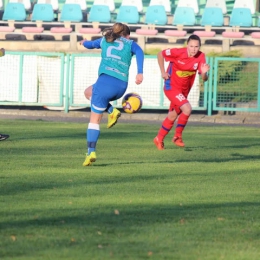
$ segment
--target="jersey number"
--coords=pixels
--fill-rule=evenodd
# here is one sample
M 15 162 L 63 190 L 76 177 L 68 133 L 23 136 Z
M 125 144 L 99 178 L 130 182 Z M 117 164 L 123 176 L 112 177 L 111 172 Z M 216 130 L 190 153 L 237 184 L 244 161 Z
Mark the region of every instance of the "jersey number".
M 185 95 L 180 94 L 175 97 L 180 101 L 182 101 L 186 99 L 184 96 Z
M 117 55 L 112 54 L 113 49 L 120 51 L 123 49 L 123 45 L 124 45 L 122 42 L 122 41 L 115 40 L 115 42 L 116 42 L 120 45 L 116 46 L 110 46 L 107 48 L 107 52 L 106 53 L 107 57 L 109 57 L 121 60 L 121 57 Z

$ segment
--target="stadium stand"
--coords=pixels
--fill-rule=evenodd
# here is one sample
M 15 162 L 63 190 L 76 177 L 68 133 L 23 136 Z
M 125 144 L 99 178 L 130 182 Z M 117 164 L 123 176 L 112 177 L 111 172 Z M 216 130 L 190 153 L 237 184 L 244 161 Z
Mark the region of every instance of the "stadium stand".
M 9 0 L 9 3 L 22 3 L 24 5 L 25 9 L 27 12 L 31 10 L 32 6 L 32 4 L 30 0 Z
M 226 2 L 225 0 L 207 0 L 206 5 L 204 10 L 204 12 L 206 8 L 221 8 L 223 14 L 226 14 L 227 13 L 227 9 Z
M 5 21 L 25 21 L 26 19 L 26 11 L 25 7 L 23 3 L 15 2 L 8 2 L 4 10 L 3 19 Z
M 97 4 L 99 5 L 93 4 L 91 7 L 89 14 L 88 21 L 89 22 L 94 22 L 107 23 L 111 22 L 111 15 L 110 10 L 108 5 L 103 5 Z
M 12 1 L 18 1 L 19 3 L 12 3 L 17 5 L 26 0 L 11 0 L 4 2 L 2 19 L 0 27 L 0 37 L 5 46 L 13 46 L 11 41 L 20 40 L 22 47 L 22 41 L 28 40 L 31 42 L 40 40 L 43 42 L 46 36 L 50 46 L 53 44 L 49 41 L 60 41 L 61 44 L 69 39 L 62 36 L 74 37 L 76 35 L 89 39 L 102 36 L 101 31 L 106 27 L 110 26 L 115 22 L 123 22 L 129 24 L 131 31 L 131 38 L 137 41 L 144 48 L 149 48 L 153 45 L 164 46 L 168 44 L 180 44 L 184 42 L 191 33 L 197 33 L 202 39 L 203 46 L 210 45 L 227 50 L 233 46 L 235 41 L 241 40 L 241 45 L 248 40 L 260 46 L 259 38 L 260 28 L 257 17 L 259 14 L 259 3 L 255 0 L 230 0 L 226 1 L 222 0 L 174 0 L 176 1 L 162 0 L 92 0 L 88 1 L 82 0 L 36 0 L 32 0 L 31 10 L 28 10 L 28 3 L 23 5 L 25 12 L 24 16 L 24 10 L 16 12 L 17 17 L 13 18 L 14 12 L 12 12 L 12 17 L 7 18 L 8 10 Z M 63 7 L 67 4 L 76 4 L 81 7 L 77 12 L 79 19 L 64 19 Z M 35 18 L 35 13 L 38 7 L 41 11 L 44 6 L 37 6 L 42 3 L 51 5 L 53 10 L 46 15 L 45 11 L 42 13 L 50 18 Z M 164 6 L 163 14 L 156 18 L 157 13 L 150 14 L 150 7 Z M 80 47 L 76 47 L 73 51 L 78 51 Z M 21 36 L 16 38 L 17 33 Z M 250 8 L 250 15 L 247 13 Z
M 87 11 L 87 2 L 84 0 L 66 0 L 65 4 L 79 4 L 80 6 L 82 11 Z
M 53 8 L 51 4 L 35 4 L 33 8 L 32 13 L 31 21 L 36 23 L 35 24 L 34 26 L 30 26 L 32 25 L 22 27 L 22 32 L 26 35 L 26 39 L 29 40 L 34 40 L 35 38 L 35 34 L 43 33 L 44 31 L 43 22 L 50 22 L 54 21 L 54 12 Z
M 133 24 L 138 24 L 140 21 L 140 16 L 138 10 L 136 6 L 132 6 L 122 5 L 120 7 L 116 18 L 116 22 L 126 23 Z
M 59 4 L 58 0 L 38 0 L 37 3 L 38 4 L 51 4 L 54 11 L 55 12 L 57 13 L 59 10 Z
M 198 2 L 197 0 L 179 0 L 177 6 L 178 7 L 192 8 L 193 9 L 195 14 L 198 14 L 199 13 L 199 9 Z
M 171 4 L 170 0 L 150 0 L 149 6 L 157 5 L 161 5 L 164 6 L 166 13 L 172 14 L 171 13 Z
M 115 10 L 115 5 L 114 0 L 94 0 L 93 6 L 94 5 L 107 5 L 109 8 L 110 12 L 114 12 Z
M 235 0 L 234 4 L 233 9 L 240 8 L 246 8 L 250 9 L 251 13 L 251 14 L 255 14 L 256 10 L 254 3 L 254 1 L 252 0 Z
M 219 7 L 208 7 L 206 6 L 202 15 L 202 17 L 200 25 L 205 27 L 205 30 L 199 30 L 192 32 L 195 34 L 205 39 L 205 38 L 210 39 L 216 35 L 216 30 L 215 32 L 212 28 L 220 26 L 220 27 L 224 25 L 224 21 L 223 10 Z
M 150 36 L 153 36 L 158 34 L 158 29 L 155 28 L 156 25 L 165 26 L 167 23 L 167 15 L 164 6 L 160 5 L 152 5 L 147 8 L 145 16 L 145 20 L 144 22 L 145 26 L 136 30 L 136 35 L 138 35 L 138 42 L 141 47 L 144 48 L 145 43 Z
M 143 12 L 143 1 L 141 0 L 122 0 L 121 6 L 135 6 L 140 14 L 141 13 Z
M 85 39 L 90 40 L 94 37 L 101 36 L 101 32 L 100 23 L 110 23 L 111 21 L 111 13 L 108 5 L 93 4 L 90 9 L 89 15 L 88 18 L 88 26 L 86 27 L 82 27 L 77 30 L 77 34 L 81 36 Z

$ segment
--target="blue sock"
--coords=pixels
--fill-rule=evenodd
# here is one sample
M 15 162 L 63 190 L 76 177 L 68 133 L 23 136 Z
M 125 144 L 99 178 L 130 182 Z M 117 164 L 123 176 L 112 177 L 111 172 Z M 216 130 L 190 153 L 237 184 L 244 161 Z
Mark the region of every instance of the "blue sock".
M 100 131 L 99 124 L 89 123 L 88 128 L 86 134 L 87 143 L 88 155 L 92 152 L 96 150 L 96 145 L 99 137 Z
M 113 111 L 113 106 L 109 103 L 105 111 L 109 113 L 110 115 Z

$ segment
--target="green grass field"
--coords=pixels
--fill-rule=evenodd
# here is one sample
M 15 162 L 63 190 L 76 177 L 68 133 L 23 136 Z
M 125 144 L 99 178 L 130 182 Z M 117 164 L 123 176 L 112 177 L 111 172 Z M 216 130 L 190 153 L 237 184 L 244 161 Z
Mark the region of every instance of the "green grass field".
M 189 124 L 184 132 L 185 149 L 179 148 L 171 143 L 171 135 L 165 141 L 166 151 L 158 151 L 152 142 L 160 124 L 134 124 L 121 121 L 113 129 L 106 129 L 106 125 L 101 124 L 101 133 L 97 149 L 97 161 L 90 167 L 82 167 L 86 149 L 85 134 L 87 123 L 76 123 L 18 120 L 0 120 L 1 132 L 11 136 L 8 140 L 0 142 L 0 259 L 39 260 L 71 259 L 75 260 L 110 259 L 155 259 L 216 260 L 220 259 L 241 260 L 259 260 L 260 254 L 260 128 L 240 126 L 200 125 Z

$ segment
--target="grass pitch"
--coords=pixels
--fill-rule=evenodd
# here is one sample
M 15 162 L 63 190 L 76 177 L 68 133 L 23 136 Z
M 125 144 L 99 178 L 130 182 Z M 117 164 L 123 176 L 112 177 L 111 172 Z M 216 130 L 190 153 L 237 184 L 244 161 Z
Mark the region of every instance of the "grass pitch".
M 158 130 L 160 124 L 133 124 L 120 122 L 110 130 L 101 124 L 101 133 L 97 148 L 97 161 L 90 167 L 81 166 L 85 158 L 86 144 L 85 135 L 87 124 L 74 123 L 18 120 L 1 120 L 1 133 L 10 134 L 10 138 L 0 143 L 0 259 L 17 259 L 21 260 L 56 259 L 102 259 L 148 259 L 209 260 L 222 259 L 239 260 L 243 259 L 258 260 L 260 255 L 260 148 L 260 128 L 240 126 L 198 125 L 189 124 L 184 133 L 185 149 L 179 148 L 171 143 L 170 134 L 165 141 L 166 151 L 158 151 L 152 141 Z

